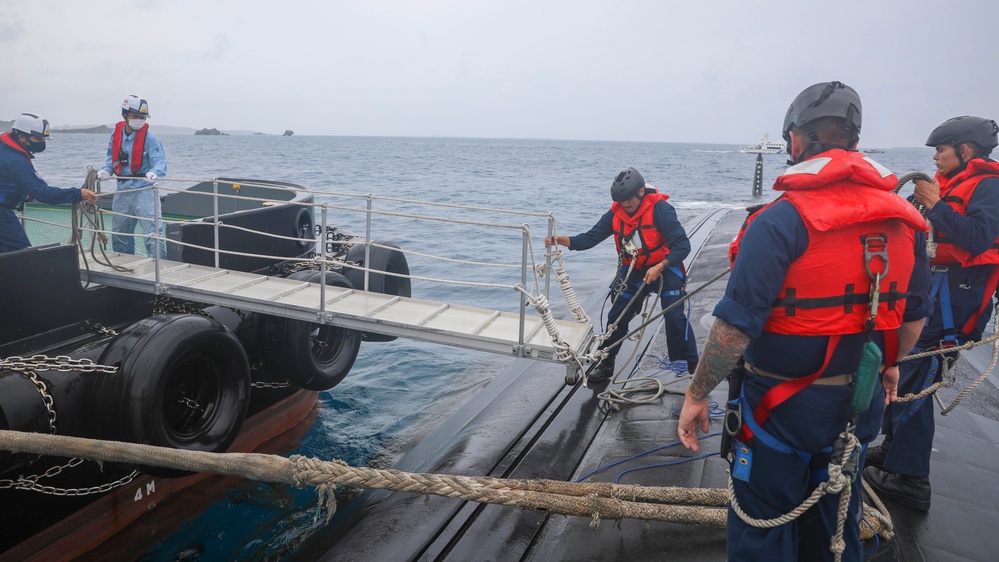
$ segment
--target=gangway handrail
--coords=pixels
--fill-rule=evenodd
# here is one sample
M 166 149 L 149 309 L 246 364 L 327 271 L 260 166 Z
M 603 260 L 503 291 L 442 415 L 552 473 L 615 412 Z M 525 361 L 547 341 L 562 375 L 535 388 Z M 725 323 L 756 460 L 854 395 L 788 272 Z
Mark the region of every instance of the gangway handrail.
M 530 224 L 509 224 L 436 216 L 374 208 L 374 202 L 379 201 L 524 216 L 546 219 L 548 235 L 555 231 L 555 218 L 552 212 L 542 213 L 423 201 L 367 194 L 352 194 L 311 190 L 292 185 L 261 183 L 237 179 L 215 177 L 210 180 L 194 180 L 187 178 L 159 178 L 150 186 L 129 190 L 130 194 L 146 190 L 152 191 L 156 213 L 153 235 L 131 233 L 126 235 L 141 239 L 151 239 L 159 246 L 165 243 L 213 252 L 215 266 L 219 268 L 221 255 L 268 259 L 290 263 L 317 265 L 325 281 L 326 272 L 332 267 L 347 268 L 364 271 L 364 283 L 360 289 L 369 288 L 370 255 L 366 255 L 365 266 L 326 256 L 326 232 L 330 230 L 328 215 L 330 210 L 365 214 L 364 241 L 340 241 L 344 248 L 363 242 L 366 254 L 374 247 L 389 248 L 373 241 L 372 224 L 374 215 L 474 226 L 521 232 L 522 246 L 520 264 L 490 263 L 452 258 L 396 248 L 391 249 L 433 259 L 441 259 L 456 263 L 520 269 L 520 283 L 490 283 L 437 278 L 377 270 L 380 275 L 421 280 L 429 282 L 515 290 L 530 287 L 547 297 L 549 290 L 552 252 L 544 253 L 544 265 L 538 264 L 533 249 Z M 257 231 L 236 225 L 224 224 L 218 203 L 222 198 L 251 201 L 260 204 L 249 211 L 264 205 L 286 205 L 321 209 L 321 219 L 316 238 L 294 237 Z M 226 228 L 255 233 L 264 236 L 318 245 L 320 259 L 290 259 L 286 257 L 221 249 L 220 231 Z M 174 192 L 212 198 L 212 215 L 195 220 L 177 221 L 162 217 L 159 207 L 161 192 Z M 343 197 L 366 200 L 365 208 L 337 205 L 328 200 L 306 201 L 245 195 L 237 191 L 241 186 L 254 186 L 267 189 L 274 188 L 317 195 L 324 199 Z M 169 238 L 161 234 L 163 223 L 192 223 L 197 222 L 210 223 L 213 229 L 213 245 L 195 244 Z M 519 331 L 517 347 L 522 355 L 527 342 L 538 330 L 526 330 L 528 294 L 519 290 Z M 161 279 L 163 271 L 158 251 L 152 258 L 153 263 L 152 274 L 156 295 L 168 292 Z M 195 190 L 175 188 L 165 184 L 193 181 L 201 183 L 212 182 L 210 191 L 203 189 Z M 94 236 L 107 234 L 107 230 L 101 230 L 95 223 L 93 228 L 81 227 L 77 230 Z M 219 185 L 229 185 L 237 189 L 236 194 L 220 193 Z M 320 314 L 325 314 L 326 299 L 323 293 L 319 301 Z M 87 179 L 99 188 L 100 184 L 92 170 Z M 114 195 L 113 191 L 99 194 L 103 197 Z M 125 215 L 101 209 L 105 213 Z M 320 283 L 321 290 L 325 292 L 325 283 Z

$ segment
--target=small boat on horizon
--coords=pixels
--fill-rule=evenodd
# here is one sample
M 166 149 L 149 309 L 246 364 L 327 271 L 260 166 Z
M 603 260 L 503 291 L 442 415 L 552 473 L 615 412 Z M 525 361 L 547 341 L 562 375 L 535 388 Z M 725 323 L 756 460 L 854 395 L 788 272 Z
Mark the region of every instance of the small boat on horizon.
M 738 150 L 742 153 L 757 154 L 776 154 L 785 152 L 786 148 L 786 143 L 783 141 L 770 141 L 768 133 L 765 133 L 758 144 L 746 146 Z

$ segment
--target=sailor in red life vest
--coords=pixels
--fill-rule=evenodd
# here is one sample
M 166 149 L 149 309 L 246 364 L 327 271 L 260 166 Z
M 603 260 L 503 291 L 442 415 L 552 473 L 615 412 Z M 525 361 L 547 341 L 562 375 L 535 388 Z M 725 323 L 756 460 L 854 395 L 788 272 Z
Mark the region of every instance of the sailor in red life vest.
M 856 151 L 861 125 L 861 100 L 855 91 L 839 81 L 812 85 L 794 98 L 785 118 L 783 132 L 793 164 L 774 184 L 783 196 L 751 217 L 733 245 L 734 263 L 725 294 L 714 310 L 715 319 L 698 367 L 686 391 L 678 425 L 678 436 L 687 448 L 699 450 L 697 431 L 709 432 L 708 395 L 726 376 L 744 374 L 742 383 L 732 385 L 731 411 L 735 421 L 732 447 L 722 455 L 732 454 L 732 483 L 738 505 L 750 518 L 769 519 L 789 514 L 829 477 L 827 470 L 836 444 L 853 420 L 855 437 L 864 445 L 877 435 L 884 404 L 895 399 L 898 370 L 868 362 L 874 397 L 852 408 L 856 375 L 861 371 L 863 352 L 880 348 L 888 365 L 914 343 L 930 309 L 924 221 L 912 205 L 893 193 L 898 178 L 884 167 Z M 746 522 L 730 506 L 727 524 L 727 544 L 729 560 L 834 560 L 832 536 L 836 535 L 839 494 L 827 494 L 798 518 L 777 527 L 761 528 Z M 860 561 L 864 556 L 859 534 L 861 490 L 855 471 L 863 467 L 862 447 L 845 465 L 845 474 L 852 478 L 849 512 L 844 527 L 842 561 Z M 878 287 L 878 305 L 872 310 L 871 288 Z
M 121 109 L 123 120 L 117 123 L 109 141 L 105 165 L 98 173 L 99 180 L 108 180 L 112 174 L 118 177 L 117 186 L 112 206 L 112 231 L 112 247 L 114 251 L 125 253 L 135 253 L 134 231 L 137 223 L 142 227 L 147 256 L 153 256 L 157 249 L 161 258 L 166 258 L 165 242 L 158 243 L 150 237 L 155 234 L 155 218 L 154 191 L 149 188 L 157 178 L 165 176 L 168 169 L 163 147 L 159 140 L 150 133 L 146 120 L 150 115 L 147 101 L 134 95 L 130 95 L 122 102 Z
M 931 133 L 925 144 L 935 147 L 936 176 L 933 182 L 916 181 L 914 198 L 928 209 L 927 217 L 935 229 L 937 245 L 935 257 L 931 261 L 935 307 L 913 352 L 963 344 L 970 340 L 979 340 L 992 312 L 992 299 L 999 277 L 999 163 L 987 157 L 999 143 L 999 127 L 995 121 L 978 117 L 964 116 L 947 120 Z M 933 400 L 930 396 L 910 402 L 899 402 L 886 410 L 883 429 L 885 441 L 868 452 L 868 465 L 863 476 L 881 496 L 894 499 L 914 509 L 926 511 L 930 508 L 931 492 L 929 479 L 930 459 L 935 427 Z M 898 394 L 918 393 L 942 377 L 943 357 L 935 356 L 902 362 Z M 947 354 L 948 360 L 956 360 L 958 353 Z
M 48 121 L 34 114 L 24 112 L 14 120 L 11 132 L 0 135 L 0 252 L 7 252 L 26 248 L 31 245 L 16 212 L 23 207 L 24 203 L 32 198 L 48 204 L 70 203 L 83 200 L 92 204 L 97 198 L 96 193 L 87 189 L 73 188 L 63 189 L 49 186 L 36 171 L 32 163 L 33 155 L 45 150 L 49 131 Z
M 621 260 L 621 266 L 612 288 L 613 303 L 608 316 L 608 324 L 616 322 L 616 328 L 601 345 L 609 354 L 588 374 L 588 381 L 595 383 L 606 381 L 614 374 L 616 356 L 620 349 L 616 343 L 627 335 L 629 323 L 640 310 L 650 291 L 660 291 L 661 306 L 665 308 L 682 298 L 686 277 L 682 262 L 690 252 L 690 243 L 673 207 L 667 202 L 668 196 L 645 183 L 644 177 L 633 167 L 618 174 L 611 187 L 613 205 L 588 232 L 573 236 L 557 236 L 545 239 L 546 246 L 560 244 L 572 250 L 588 250 L 613 235 Z M 665 329 L 669 358 L 674 361 L 686 361 L 691 373 L 697 367 L 698 355 L 695 337 L 682 307 L 678 306 L 664 316 Z

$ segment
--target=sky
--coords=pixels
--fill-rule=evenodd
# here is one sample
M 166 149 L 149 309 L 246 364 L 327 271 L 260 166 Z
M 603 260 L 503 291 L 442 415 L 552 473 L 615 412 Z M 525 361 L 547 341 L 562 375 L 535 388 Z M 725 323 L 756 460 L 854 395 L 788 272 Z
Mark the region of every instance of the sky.
M 709 0 L 681 2 L 670 0 L 115 0 L 0 0 L 0 43 L 4 81 L 0 91 L 0 119 L 8 120 L 25 111 L 42 114 L 55 126 L 109 124 L 119 120 L 121 99 L 133 93 L 149 100 L 152 127 L 161 125 L 313 135 L 417 136 L 523 138 L 752 144 L 766 132 L 779 138 L 786 109 L 800 91 L 814 83 L 837 79 L 857 89 L 863 103 L 862 147 L 921 146 L 932 129 L 947 118 L 967 114 L 999 119 L 999 65 L 996 61 L 999 2 L 992 0 L 949 2 L 921 0 L 799 1 Z

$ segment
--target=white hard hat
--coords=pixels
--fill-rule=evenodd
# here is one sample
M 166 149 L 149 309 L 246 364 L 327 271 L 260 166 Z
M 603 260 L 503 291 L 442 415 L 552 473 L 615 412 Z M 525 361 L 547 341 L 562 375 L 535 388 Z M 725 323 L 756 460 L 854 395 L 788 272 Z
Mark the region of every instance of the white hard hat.
M 27 113 L 23 113 L 14 120 L 12 127 L 12 131 L 28 135 L 36 135 L 44 138 L 48 138 L 50 133 L 49 122 L 35 114 Z
M 148 117 L 149 113 L 148 104 L 146 100 L 134 95 L 129 95 L 124 100 L 121 106 L 123 113 L 132 112 Z

